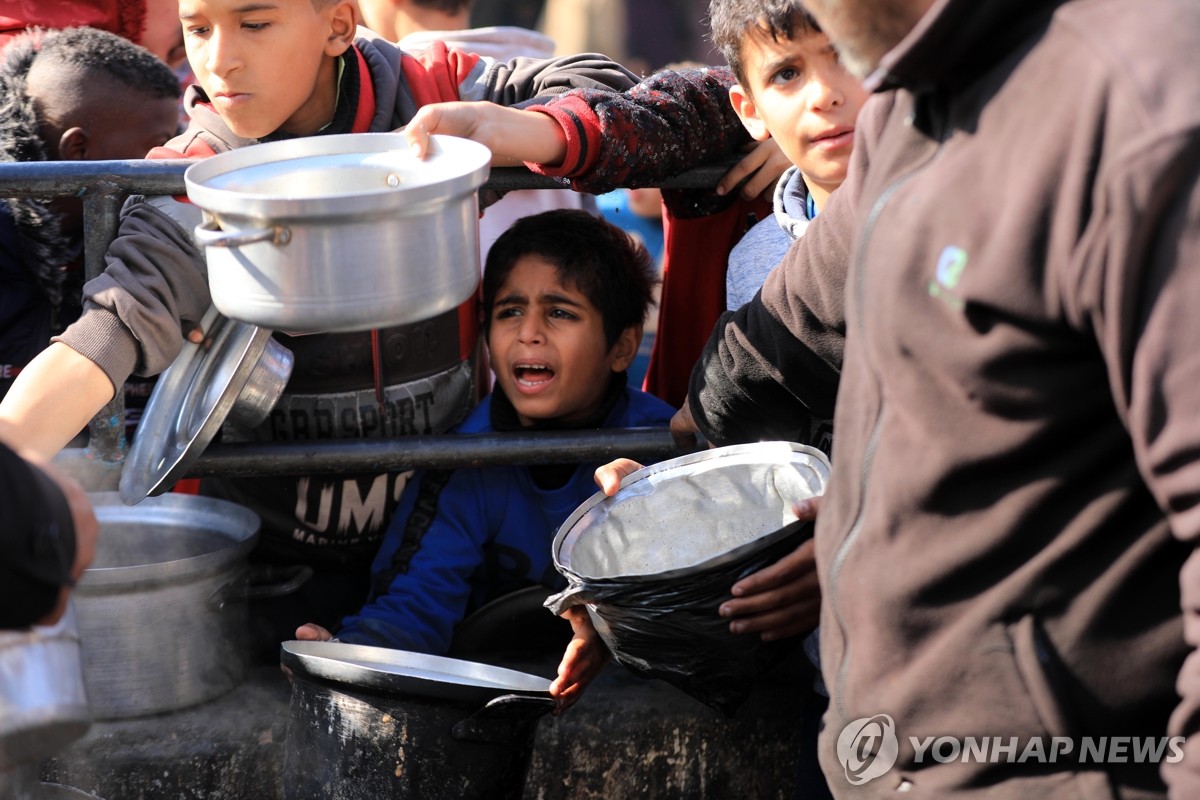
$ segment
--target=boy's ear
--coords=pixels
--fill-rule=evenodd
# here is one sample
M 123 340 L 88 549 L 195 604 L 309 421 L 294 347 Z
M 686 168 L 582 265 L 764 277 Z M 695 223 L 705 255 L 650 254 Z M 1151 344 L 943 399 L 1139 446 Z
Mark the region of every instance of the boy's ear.
M 637 355 L 643 335 L 643 327 L 640 323 L 624 329 L 610 350 L 612 358 L 612 371 L 619 372 L 627 370 Z
M 771 137 L 764 122 L 759 118 L 756 104 L 751 94 L 739 84 L 735 84 L 729 90 L 730 101 L 737 115 L 746 129 L 755 141 L 764 141 Z
M 58 145 L 58 160 L 86 160 L 88 136 L 85 130 L 80 127 L 72 127 L 61 134 Z
M 349 0 L 341 0 L 333 5 L 330 10 L 330 32 L 325 49 L 326 54 L 333 57 L 337 57 L 343 54 L 352 45 L 356 33 L 355 10 L 355 4 Z

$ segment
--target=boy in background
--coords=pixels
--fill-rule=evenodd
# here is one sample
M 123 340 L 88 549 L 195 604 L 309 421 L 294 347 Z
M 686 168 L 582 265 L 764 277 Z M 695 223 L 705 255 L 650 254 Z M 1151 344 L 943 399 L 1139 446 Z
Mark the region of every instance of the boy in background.
M 15 37 L 0 55 L 0 162 L 37 162 L 130 159 L 141 158 L 152 148 L 162 145 L 175 135 L 180 86 L 169 68 L 144 49 L 115 34 L 88 27 L 25 33 Z M 78 316 L 82 283 L 83 207 L 79 197 L 0 199 L 0 398 L 23 368 Z
M 266 141 L 313 135 L 395 130 L 409 121 L 419 106 L 431 102 L 469 98 L 516 104 L 582 86 L 624 90 L 634 82 L 629 72 L 600 56 L 587 55 L 540 61 L 520 58 L 504 63 L 435 45 L 416 58 L 355 25 L 351 0 L 275 0 L 268 4 L 223 0 L 180 0 L 179 9 L 189 61 L 200 85 L 189 87 L 185 99 L 191 121 L 188 130 L 152 156 L 198 158 Z M 201 213 L 197 207 L 162 196 L 127 202 L 103 274 L 86 285 L 83 315 L 25 369 L 0 406 L 0 418 L 12 422 L 22 446 L 50 456 L 81 429 L 131 373 L 151 376 L 166 368 L 180 351 L 184 329 L 194 327 L 211 305 L 204 258 L 191 237 Z M 416 397 L 424 403 L 412 421 L 417 433 L 442 433 L 460 420 L 475 400 L 472 381 L 476 315 L 471 306 L 409 325 L 347 334 L 321 334 L 288 339 L 296 363 L 280 404 L 287 418 L 273 418 L 247 435 L 260 440 L 312 438 L 325 429 L 321 422 L 335 407 L 339 437 L 388 436 L 406 421 L 378 424 L 380 404 L 411 409 Z M 272 629 L 261 636 L 274 659 L 279 642 L 307 619 L 333 625 L 366 596 L 370 564 L 402 489 L 405 476 L 381 471 L 363 474 L 214 479 L 204 489 L 258 512 L 264 527 L 253 560 L 272 565 L 310 565 L 317 574 L 269 615 Z M 430 346 L 403 349 L 371 346 L 392 341 L 426 341 Z
M 773 137 L 797 169 L 781 179 L 780 191 L 786 204 L 813 205 L 797 223 L 763 220 L 760 234 L 771 247 L 785 249 L 845 177 L 853 145 L 854 122 L 867 94 L 838 61 L 827 38 L 797 0 L 714 0 L 711 8 L 715 36 L 734 69 L 690 69 L 660 72 L 625 94 L 573 92 L 544 105 L 516 111 L 487 104 L 441 104 L 421 110 L 406 130 L 414 147 L 422 153 L 428 133 L 458 133 L 505 149 L 509 157 L 526 157 L 532 169 L 572 179 L 575 187 L 593 191 L 613 186 L 649 184 L 742 147 L 748 134 L 757 139 Z M 800 634 L 814 628 L 820 608 L 810 541 L 774 566 L 765 580 L 750 576 L 738 585 L 743 594 L 726 607 L 734 632 L 753 632 L 773 638 Z M 761 430 L 746 439 L 776 438 L 829 446 L 830 408 L 813 409 L 807 418 L 796 415 L 789 430 Z M 770 249 L 759 263 L 757 238 L 735 253 L 738 259 L 747 259 L 763 277 L 776 263 Z M 786 593 L 779 601 L 764 606 L 762 596 L 777 589 Z
M 535 170 L 572 179 L 576 188 L 596 191 L 611 183 L 623 185 L 650 183 L 735 150 L 747 132 L 755 141 L 773 138 L 794 165 L 777 183 L 774 215 L 753 227 L 730 254 L 726 290 L 730 309 L 756 294 L 766 276 L 845 179 L 852 151 L 856 118 L 869 93 L 841 64 L 827 36 L 797 0 L 713 0 L 710 10 L 714 38 L 731 68 L 660 72 L 618 99 L 587 92 L 572 93 L 542 106 L 519 111 L 480 104 L 455 104 L 425 108 L 406 130 L 419 151 L 428 132 L 461 132 L 486 142 L 498 133 L 553 158 L 528 165 Z M 720 608 L 734 633 L 751 633 L 770 639 L 809 634 L 804 647 L 816 664 L 820 594 L 816 573 L 814 543 L 810 540 L 775 564 L 734 584 L 733 598 Z M 803 720 L 807 745 L 800 756 L 798 785 L 803 796 L 828 796 L 828 788 L 815 759 L 818 725 L 826 700 L 820 683 Z M 746 439 L 786 438 L 828 449 L 831 445 L 831 407 L 795 417 L 792 430 L 761 430 Z M 605 476 L 605 491 L 615 491 L 615 478 Z M 623 474 L 639 465 L 625 461 Z
M 627 385 L 626 371 L 636 355 L 657 274 L 646 249 L 613 225 L 580 210 L 556 210 L 520 220 L 495 242 L 487 260 L 482 289 L 486 340 L 496 378 L 494 390 L 456 430 L 461 433 L 666 426 L 674 411 L 667 403 Z M 338 640 L 436 654 L 447 652 L 455 625 L 469 613 L 496 597 L 532 584 L 561 589 L 562 579 L 554 568 L 550 543 L 560 524 L 596 490 L 592 477 L 597 465 L 500 466 L 417 472 L 409 484 L 373 565 L 372 591 L 366 606 L 343 621 Z M 606 660 L 607 652 L 582 614 L 568 613 L 576 632 L 551 693 L 569 706 Z M 300 639 L 329 639 L 329 631 L 307 624 L 295 632 Z
M 793 165 L 777 183 L 772 217 L 752 228 L 731 252 L 726 279 L 726 308 L 736 310 L 757 292 L 769 270 L 781 261 L 791 243 L 800 236 L 834 190 L 845 180 L 852 150 L 856 120 L 868 94 L 859 80 L 843 67 L 831 42 L 808 12 L 798 10 L 795 0 L 718 0 L 711 5 L 712 36 L 738 81 L 728 92 L 733 108 L 754 140 L 775 139 Z

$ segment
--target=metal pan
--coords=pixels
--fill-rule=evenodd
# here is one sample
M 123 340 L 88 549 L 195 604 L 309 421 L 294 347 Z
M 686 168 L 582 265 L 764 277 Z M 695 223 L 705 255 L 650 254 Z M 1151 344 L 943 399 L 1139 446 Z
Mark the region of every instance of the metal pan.
M 385 648 L 334 642 L 287 641 L 281 645 L 281 663 L 294 673 L 359 688 L 394 694 L 408 694 L 429 698 L 478 703 L 484 703 L 502 694 L 517 694 L 548 697 L 550 681 L 527 673 L 456 659 Z

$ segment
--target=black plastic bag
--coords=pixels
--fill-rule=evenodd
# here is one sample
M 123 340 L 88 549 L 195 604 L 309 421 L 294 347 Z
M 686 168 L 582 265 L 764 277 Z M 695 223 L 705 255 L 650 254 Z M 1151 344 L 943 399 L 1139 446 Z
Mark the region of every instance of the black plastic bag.
M 695 699 L 731 716 L 750 694 L 755 680 L 798 645 L 803 636 L 765 643 L 757 633 L 734 634 L 729 631 L 730 619 L 719 617 L 719 605 L 732 598 L 730 589 L 737 581 L 778 561 L 813 535 L 813 522 L 797 520 L 772 544 L 722 566 L 686 574 L 655 577 L 586 579 L 569 576 L 570 588 L 545 602 L 556 615 L 573 606 L 590 604 L 594 624 L 618 662 L 639 676 L 667 681 Z

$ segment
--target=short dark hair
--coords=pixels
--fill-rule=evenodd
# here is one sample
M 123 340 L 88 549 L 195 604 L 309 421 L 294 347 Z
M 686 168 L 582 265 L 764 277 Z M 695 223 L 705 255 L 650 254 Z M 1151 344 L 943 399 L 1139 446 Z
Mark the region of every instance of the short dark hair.
M 626 328 L 642 324 L 653 301 L 653 289 L 658 281 L 655 265 L 645 247 L 619 228 L 583 210 L 558 209 L 519 219 L 494 242 L 487 256 L 482 285 L 485 331 L 489 325 L 497 293 L 522 256 L 537 256 L 556 266 L 560 280 L 577 288 L 600 312 L 603 320 L 607 347 L 611 348 Z
M 712 41 L 720 51 L 739 82 L 745 89 L 746 77 L 740 51 L 745 39 L 752 30 L 769 36 L 775 41 L 792 38 L 799 33 L 822 33 L 818 23 L 798 0 L 710 0 L 709 17 Z
M 182 93 L 179 80 L 167 65 L 147 50 L 115 34 L 91 27 L 76 27 L 44 32 L 37 48 L 36 60 L 59 66 L 67 66 L 102 72 L 109 78 L 130 89 L 158 98 L 178 98 Z

